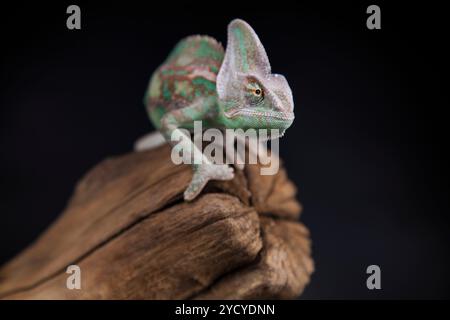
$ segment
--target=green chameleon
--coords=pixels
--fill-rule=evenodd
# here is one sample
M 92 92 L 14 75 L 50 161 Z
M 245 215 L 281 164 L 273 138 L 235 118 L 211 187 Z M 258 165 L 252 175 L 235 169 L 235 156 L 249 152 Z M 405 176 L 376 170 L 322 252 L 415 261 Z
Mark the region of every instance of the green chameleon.
M 209 180 L 230 180 L 234 177 L 233 169 L 226 164 L 216 164 L 211 162 L 180 129 L 192 130 L 194 121 L 202 121 L 203 128 L 234 129 L 279 129 L 283 133 L 294 121 L 292 92 L 284 76 L 271 73 L 271 69 L 266 52 L 254 30 L 243 20 L 235 19 L 228 26 L 228 41 L 226 50 L 214 39 L 208 36 L 189 36 L 178 43 L 165 61 L 152 75 L 144 101 L 151 121 L 163 137 L 152 134 L 139 140 L 134 147 L 138 150 L 151 148 L 165 140 L 174 145 L 171 139 L 173 133 L 188 138 L 181 140 L 183 149 L 193 150 L 193 155 L 201 157 L 201 164 L 193 164 L 194 175 L 190 184 L 184 193 L 184 199 L 188 201 L 194 199 L 201 191 Z M 175 143 L 180 147 L 180 141 Z

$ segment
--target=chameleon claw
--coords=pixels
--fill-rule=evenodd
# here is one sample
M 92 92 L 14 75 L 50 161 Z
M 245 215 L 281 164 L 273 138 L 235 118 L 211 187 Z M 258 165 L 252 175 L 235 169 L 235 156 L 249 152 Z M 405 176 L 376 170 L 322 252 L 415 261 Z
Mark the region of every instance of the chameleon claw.
M 207 183 L 207 181 L 202 181 L 201 183 L 197 184 L 194 183 L 194 181 L 191 181 L 191 183 L 188 188 L 184 191 L 184 200 L 187 201 L 191 201 L 196 198 L 206 185 Z
M 190 201 L 196 198 L 206 185 L 209 180 L 230 180 L 234 178 L 234 169 L 227 165 L 206 164 L 202 164 L 194 169 L 194 175 L 190 184 L 184 193 L 184 198 L 186 201 Z

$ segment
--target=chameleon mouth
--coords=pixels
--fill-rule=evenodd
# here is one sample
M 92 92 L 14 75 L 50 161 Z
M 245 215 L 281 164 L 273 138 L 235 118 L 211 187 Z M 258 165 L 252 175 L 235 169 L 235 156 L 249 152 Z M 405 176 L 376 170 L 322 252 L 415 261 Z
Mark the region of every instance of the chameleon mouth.
M 250 109 L 242 108 L 236 109 L 238 108 L 225 112 L 225 115 L 229 118 L 234 118 L 238 116 L 249 116 L 262 117 L 272 119 L 292 122 L 293 121 L 295 117 L 293 113 L 292 112 L 286 113 L 277 112 L 271 111 L 258 111 Z

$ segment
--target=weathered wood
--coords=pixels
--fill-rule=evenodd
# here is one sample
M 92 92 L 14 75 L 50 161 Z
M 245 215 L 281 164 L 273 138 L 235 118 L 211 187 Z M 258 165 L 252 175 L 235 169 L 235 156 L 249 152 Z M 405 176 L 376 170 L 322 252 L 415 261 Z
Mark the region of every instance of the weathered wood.
M 89 172 L 79 183 L 65 211 L 32 245 L 0 269 L 0 298 L 9 299 L 184 299 L 295 298 L 301 293 L 313 271 L 308 230 L 298 221 L 301 208 L 295 198 L 296 188 L 288 179 L 284 168 L 275 176 L 260 176 L 258 165 L 246 166 L 245 171 L 236 171 L 236 178 L 231 181 L 210 183 L 199 198 L 191 203 L 183 202 L 182 195 L 192 176 L 191 169 L 187 165 L 175 166 L 170 160 L 170 147 L 164 146 L 151 151 L 134 153 L 105 160 Z M 66 267 L 76 263 L 81 269 L 81 290 L 69 290 L 66 286 Z

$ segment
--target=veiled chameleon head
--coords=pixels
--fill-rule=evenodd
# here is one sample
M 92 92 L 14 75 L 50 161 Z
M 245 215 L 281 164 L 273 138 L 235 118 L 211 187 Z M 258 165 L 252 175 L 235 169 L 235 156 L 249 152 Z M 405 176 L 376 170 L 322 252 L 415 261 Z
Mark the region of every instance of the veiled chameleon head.
M 255 128 L 280 129 L 282 133 L 291 125 L 294 119 L 292 92 L 284 76 L 271 73 L 271 67 L 265 50 L 254 30 L 243 20 L 237 19 L 231 22 L 228 27 L 228 41 L 223 62 L 219 71 L 217 79 L 217 90 L 219 102 L 227 127 L 242 128 Z

